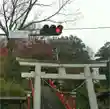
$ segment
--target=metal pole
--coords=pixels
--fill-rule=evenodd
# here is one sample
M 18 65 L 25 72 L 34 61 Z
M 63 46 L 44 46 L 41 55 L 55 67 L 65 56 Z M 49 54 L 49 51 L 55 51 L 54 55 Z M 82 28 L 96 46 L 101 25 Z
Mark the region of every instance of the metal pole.
M 110 81 L 110 57 L 108 57 L 108 88 L 110 88 L 110 83 L 109 85 Z
M 40 79 L 41 68 L 39 67 L 42 67 L 38 64 L 36 64 L 35 69 L 35 84 L 34 97 L 34 109 L 40 109 L 41 101 L 41 77 Z
M 89 100 L 90 108 L 93 109 L 98 109 L 98 106 L 96 96 L 94 89 L 94 87 L 91 74 L 89 66 L 86 66 L 84 69 L 84 71 L 86 79 L 86 85 L 88 93 Z
M 27 94 L 27 100 L 28 104 L 27 102 L 28 106 L 28 109 L 30 109 L 30 94 Z
M 108 58 L 109 68 L 109 74 L 110 72 L 110 57 Z
M 56 51 L 56 58 L 58 62 L 59 59 L 59 52 L 57 47 L 55 53 Z

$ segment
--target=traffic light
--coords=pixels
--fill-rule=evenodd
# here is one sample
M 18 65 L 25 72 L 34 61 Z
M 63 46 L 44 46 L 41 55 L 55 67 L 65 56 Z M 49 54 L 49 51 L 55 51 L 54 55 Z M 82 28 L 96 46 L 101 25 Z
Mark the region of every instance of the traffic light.
M 46 36 L 59 35 L 62 33 L 63 27 L 62 25 L 57 25 L 59 26 L 53 25 L 52 24 L 49 28 L 49 25 L 44 25 L 42 29 L 40 31 L 40 35 Z

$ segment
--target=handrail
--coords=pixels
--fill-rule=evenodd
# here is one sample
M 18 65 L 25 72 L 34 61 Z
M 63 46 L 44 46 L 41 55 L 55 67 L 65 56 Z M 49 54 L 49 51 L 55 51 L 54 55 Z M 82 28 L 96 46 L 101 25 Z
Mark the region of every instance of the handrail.
M 56 93 L 56 94 L 62 103 L 65 107 L 67 109 L 76 109 L 75 102 L 74 104 L 74 108 L 71 107 L 67 101 L 65 104 L 66 99 L 64 98 L 64 94 L 57 92 Z M 30 80 L 29 78 L 29 87 L 31 88 L 32 92 L 32 97 L 34 97 L 34 88 L 32 82 L 31 78 Z M 51 87 L 55 89 L 56 87 L 56 85 L 54 85 L 53 80 L 52 82 L 49 78 L 49 83 Z M 74 99 L 74 98 L 73 97 L 73 99 Z
M 56 92 L 56 94 L 59 98 L 63 105 L 63 103 L 66 109 L 75 109 L 75 106 L 74 106 L 74 108 L 71 108 L 71 106 L 69 105 L 68 101 L 67 103 L 64 102 L 67 100 L 64 98 L 64 94 L 61 94 L 62 93 Z M 54 85 L 53 81 L 49 80 L 49 83 L 52 88 L 56 88 L 56 85 Z M 74 105 L 76 105 L 74 104 Z

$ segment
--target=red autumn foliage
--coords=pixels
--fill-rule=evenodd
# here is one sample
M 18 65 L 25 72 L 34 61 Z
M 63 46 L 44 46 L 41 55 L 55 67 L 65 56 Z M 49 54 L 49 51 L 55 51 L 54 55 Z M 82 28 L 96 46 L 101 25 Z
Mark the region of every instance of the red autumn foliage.
M 9 42 L 9 47 L 10 45 L 13 49 L 13 55 L 19 57 L 25 58 L 29 58 L 34 57 L 43 59 L 46 58 L 47 59 L 52 58 L 52 49 L 51 45 L 44 42 L 44 41 L 39 40 L 33 41 L 35 42 L 24 39 L 11 39 Z
M 0 56 L 7 56 L 8 54 L 8 49 L 4 47 L 5 48 L 0 48 Z

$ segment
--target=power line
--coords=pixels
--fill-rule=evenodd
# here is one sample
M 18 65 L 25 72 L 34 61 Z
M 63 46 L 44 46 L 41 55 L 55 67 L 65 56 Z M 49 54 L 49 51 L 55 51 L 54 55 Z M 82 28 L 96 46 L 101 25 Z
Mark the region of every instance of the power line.
M 110 27 L 92 27 L 94 28 L 90 27 L 92 28 L 68 28 L 63 30 L 85 30 L 92 29 L 90 30 L 95 29 L 110 29 Z

